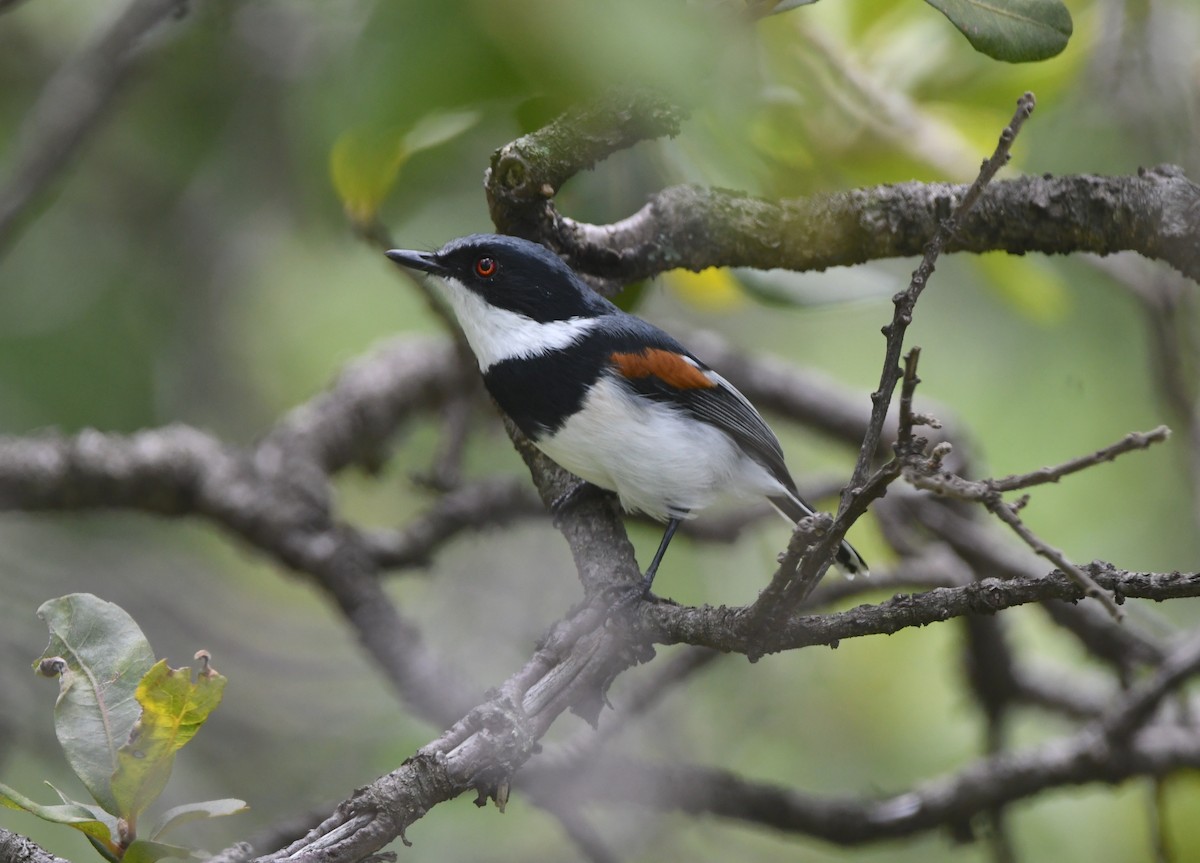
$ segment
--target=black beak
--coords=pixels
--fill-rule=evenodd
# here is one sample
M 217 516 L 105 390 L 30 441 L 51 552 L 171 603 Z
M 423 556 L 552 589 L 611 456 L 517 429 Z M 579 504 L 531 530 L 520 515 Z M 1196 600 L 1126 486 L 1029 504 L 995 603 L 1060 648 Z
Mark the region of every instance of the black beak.
M 436 259 L 435 253 L 395 249 L 385 252 L 386 256 L 402 266 L 435 275 L 444 275 L 448 270 Z

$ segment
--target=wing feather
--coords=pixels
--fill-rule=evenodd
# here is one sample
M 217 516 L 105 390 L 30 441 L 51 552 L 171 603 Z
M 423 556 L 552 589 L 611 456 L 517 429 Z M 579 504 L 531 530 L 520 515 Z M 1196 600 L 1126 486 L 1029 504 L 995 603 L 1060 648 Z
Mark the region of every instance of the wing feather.
M 616 352 L 610 356 L 614 372 L 622 376 L 641 395 L 673 406 L 723 431 L 736 441 L 749 455 L 761 464 L 790 492 L 795 494 L 795 485 L 787 469 L 778 439 L 747 398 L 722 376 L 710 369 L 668 337 L 637 352 Z

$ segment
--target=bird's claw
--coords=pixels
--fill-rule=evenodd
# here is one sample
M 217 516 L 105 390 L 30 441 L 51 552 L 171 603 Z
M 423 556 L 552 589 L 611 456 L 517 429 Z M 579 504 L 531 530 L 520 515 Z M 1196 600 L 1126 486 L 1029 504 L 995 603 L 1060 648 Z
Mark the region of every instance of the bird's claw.
M 641 602 L 656 599 L 651 592 L 653 576 L 644 576 L 633 582 L 623 582 L 609 586 L 604 590 L 603 594 L 608 606 L 608 612 L 606 616 L 606 623 L 629 612 Z

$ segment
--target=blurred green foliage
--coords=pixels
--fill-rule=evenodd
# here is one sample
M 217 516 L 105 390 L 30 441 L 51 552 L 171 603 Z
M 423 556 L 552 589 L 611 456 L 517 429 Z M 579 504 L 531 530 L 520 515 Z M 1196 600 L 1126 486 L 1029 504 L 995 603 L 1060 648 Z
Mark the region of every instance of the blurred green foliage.
M 1037 92 L 1040 108 L 1016 146 L 1015 171 L 1124 173 L 1165 160 L 1199 170 L 1194 46 L 1200 43 L 1200 10 L 1189 0 L 1149 4 L 1071 0 L 1074 36 L 1054 60 L 1015 66 L 983 58 L 925 4 L 872 0 L 827 0 L 741 28 L 720 4 L 668 2 L 194 0 L 189 14 L 143 44 L 136 71 L 100 126 L 0 254 L 0 432 L 127 430 L 181 420 L 246 443 L 378 339 L 438 326 L 381 255 L 354 236 L 330 171 L 339 140 L 382 133 L 385 151 L 428 118 L 466 111 L 476 122 L 433 146 L 406 149 L 377 204 L 381 221 L 405 247 L 436 247 L 451 237 L 489 227 L 481 180 L 490 152 L 568 106 L 622 82 L 652 83 L 692 107 L 693 117 L 677 140 L 641 144 L 571 181 L 558 197 L 564 213 L 593 221 L 626 216 L 663 184 L 695 181 L 781 197 L 908 179 L 969 181 L 1024 89 Z M 47 597 L 85 589 L 125 606 L 169 656 L 205 643 L 234 680 L 210 729 L 181 754 L 167 801 L 242 796 L 253 813 L 210 830 L 232 840 L 310 807 L 323 808 L 400 761 L 439 730 L 406 717 L 318 596 L 202 525 L 153 522 L 129 514 L 74 517 L 5 517 L 0 528 L 0 776 L 21 788 L 48 776 L 69 791 L 44 714 L 53 692 L 26 676 L 43 638 L 33 612 Z M 1170 419 L 1149 384 L 1147 344 L 1134 300 L 1093 261 L 944 259 L 918 310 L 910 341 L 923 347 L 921 394 L 948 405 L 971 426 L 989 470 L 1001 475 L 1061 460 Z M 746 664 L 731 659 L 672 695 L 662 709 L 627 735 L 630 748 L 681 753 L 819 793 L 894 791 L 967 762 L 983 745 L 980 721 L 962 688 L 953 624 Z M 392 591 L 481 692 L 518 667 L 542 627 L 577 597 L 569 554 L 549 527 L 532 525 L 464 540 L 441 554 L 426 578 L 398 577 Z M 707 326 L 748 347 L 820 369 L 865 393 L 876 382 L 890 295 L 907 283 L 911 260 L 816 274 L 780 274 L 769 308 L 718 279 L 721 303 L 695 302 L 695 285 L 647 284 L 638 311 L 660 323 Z M 1193 568 L 1200 550 L 1183 477 L 1184 453 L 1172 444 L 1035 491 L 1028 521 L 1071 556 L 1137 568 Z M 928 835 L 912 843 L 844 850 L 724 824 L 617 810 L 598 817 L 635 859 L 985 860 L 985 848 Z M 12 170 L 23 119 L 46 81 L 122 3 L 28 0 L 0 19 L 0 185 Z M 1034 860 L 1150 859 L 1147 786 L 1062 791 L 1011 813 L 1018 844 Z M 570 854 L 554 821 L 516 797 L 502 818 L 461 803 L 439 807 L 412 830 L 408 859 L 562 859 Z M 661 574 L 662 591 L 686 602 L 747 602 L 765 581 L 785 532 L 771 524 L 734 547 L 675 547 Z M 382 478 L 341 477 L 342 511 L 369 524 L 393 524 L 420 508 L 426 494 L 407 479 L 428 466 L 438 440 L 432 420 L 406 433 Z M 844 474 L 850 454 L 800 430 L 779 428 L 796 474 Z M 1007 614 L 1020 638 L 1067 669 L 1080 659 L 1034 609 Z M 1185 777 L 1169 784 L 1171 840 L 1195 850 L 1200 787 Z M 467 474 L 523 470 L 494 424 L 471 443 Z M 2 822 L 71 857 L 83 854 L 16 814 Z M 1059 730 L 1035 717 L 1019 725 L 1019 739 L 1033 742 Z M 1195 617 L 1195 604 L 1175 603 L 1136 616 Z M 635 526 L 633 537 L 645 554 L 657 536 Z

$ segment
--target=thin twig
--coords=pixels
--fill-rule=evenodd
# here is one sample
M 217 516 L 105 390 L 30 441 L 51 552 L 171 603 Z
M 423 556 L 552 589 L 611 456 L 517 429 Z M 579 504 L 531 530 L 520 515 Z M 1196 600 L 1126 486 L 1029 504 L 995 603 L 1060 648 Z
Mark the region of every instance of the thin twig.
M 1027 527 L 1017 514 L 1017 508 L 997 497 L 987 497 L 982 501 L 989 511 L 1010 527 L 1024 542 L 1040 556 L 1050 561 L 1083 588 L 1086 596 L 1098 600 L 1114 619 L 1120 621 L 1124 616 L 1115 597 L 1101 588 L 1089 575 L 1069 560 L 1061 550 L 1043 541 Z
M 1057 482 L 1065 476 L 1114 459 L 1123 454 L 1137 450 L 1146 449 L 1154 444 L 1164 442 L 1170 435 L 1170 429 L 1163 424 L 1148 432 L 1131 432 L 1115 443 L 1091 454 L 1074 458 L 1055 466 L 1046 467 L 1027 473 L 988 480 L 987 485 L 996 492 L 1005 492 L 1028 488 L 1037 485 Z
M 904 368 L 899 405 L 899 420 L 896 447 L 897 452 L 911 452 L 915 446 L 913 427 L 920 422 L 929 423 L 929 419 L 915 417 L 912 405 L 916 388 L 920 381 L 917 372 L 921 348 L 915 345 L 905 356 Z M 921 442 L 920 449 L 925 445 Z
M 1035 556 L 1027 553 L 1024 547 L 1004 542 L 1001 534 L 992 529 L 990 524 L 971 518 L 969 514 L 947 505 L 947 500 L 923 495 L 904 498 L 904 507 L 912 510 L 921 529 L 930 531 L 948 545 L 978 573 L 992 574 L 1001 578 L 1041 578 L 1041 569 Z M 1165 653 L 1157 640 L 1126 621 L 1119 625 L 1106 611 L 1089 604 L 1079 605 L 1052 601 L 1042 606 L 1044 613 L 1076 638 L 1089 653 L 1113 666 L 1123 675 L 1137 665 L 1158 663 Z M 1105 567 L 1094 564 L 1090 568 L 1093 577 Z
M 1032 93 L 1026 93 L 1018 100 L 1017 109 L 1012 119 L 1002 132 L 997 146 L 991 157 L 983 162 L 979 174 L 965 193 L 952 214 L 941 223 L 927 245 L 921 262 L 914 272 L 908 288 L 892 298 L 895 308 L 892 321 L 883 330 L 886 340 L 884 363 L 878 387 L 871 395 L 872 413 L 853 473 L 842 501 L 842 511 L 850 506 L 852 498 L 866 482 L 872 458 L 878 449 L 892 395 L 902 375 L 900 362 L 904 339 L 916 304 L 934 270 L 938 258 L 956 232 L 963 218 L 973 207 L 990 181 L 1009 160 L 1011 147 L 1024 122 L 1034 110 L 1035 101 Z
M 1049 560 L 1079 583 L 1090 597 L 1098 599 L 1115 619 L 1121 619 L 1121 612 L 1114 597 L 1101 590 L 1085 572 L 1066 558 L 1062 551 L 1048 544 L 1029 529 L 1017 514 L 1022 503 L 1009 505 L 1001 496 L 1002 491 L 1016 490 L 1057 480 L 1063 476 L 1113 459 L 1122 454 L 1145 448 L 1167 439 L 1170 431 L 1164 425 L 1145 433 L 1131 433 L 1112 445 L 1085 456 L 1069 460 L 1059 465 L 1024 474 L 993 480 L 972 481 L 946 472 L 931 474 L 921 465 L 914 461 L 907 463 L 905 474 L 909 482 L 916 487 L 943 495 L 979 502 L 1006 524 L 1037 554 Z
M 893 297 L 894 311 L 891 323 L 882 329 L 886 339 L 884 360 L 878 388 L 872 393 L 871 415 L 851 479 L 843 493 L 838 513 L 832 524 L 824 522 L 825 517 L 818 515 L 799 523 L 771 582 L 745 616 L 752 628 L 759 630 L 762 645 L 751 652 L 751 658 L 770 650 L 778 620 L 799 606 L 820 580 L 849 528 L 873 501 L 881 497 L 900 472 L 900 462 L 894 459 L 871 475 L 871 465 L 878 450 L 895 389 L 903 375 L 900 365 L 904 339 L 917 301 L 934 270 L 937 259 L 955 233 L 960 222 L 978 200 L 988 183 L 1008 160 L 1012 143 L 1035 105 L 1033 94 L 1027 92 L 1019 100 L 1013 118 L 1003 131 L 993 155 L 983 162 L 979 174 L 948 219 L 943 221 L 926 246 L 922 261 L 914 272 L 908 288 Z M 912 388 L 916 385 L 915 367 L 917 354 L 912 354 Z M 909 393 L 909 421 L 913 420 Z

